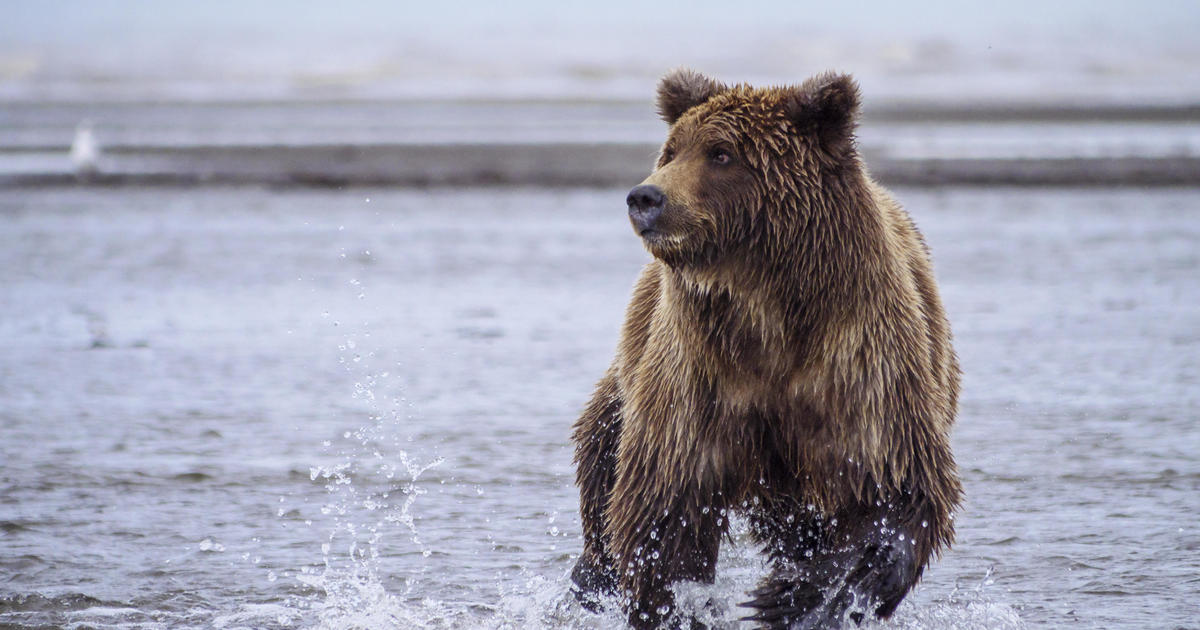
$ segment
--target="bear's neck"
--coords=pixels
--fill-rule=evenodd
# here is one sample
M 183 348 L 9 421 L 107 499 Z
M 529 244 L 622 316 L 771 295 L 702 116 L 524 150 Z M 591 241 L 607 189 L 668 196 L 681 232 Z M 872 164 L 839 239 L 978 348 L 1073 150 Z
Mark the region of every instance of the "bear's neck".
M 684 339 L 696 339 L 704 349 L 704 362 L 720 357 L 727 367 L 766 375 L 777 370 L 790 370 L 808 363 L 822 348 L 824 337 L 857 318 L 874 294 L 880 292 L 885 270 L 883 227 L 877 213 L 865 199 L 858 202 L 851 217 L 820 217 L 804 227 L 801 233 L 784 235 L 773 242 L 758 242 L 709 265 L 697 268 L 669 268 L 664 288 L 676 319 L 674 324 Z
M 699 274 L 668 270 L 663 296 L 677 339 L 684 340 L 680 347 L 689 351 L 689 358 L 694 367 L 716 379 L 724 375 L 737 374 L 754 378 L 773 378 L 794 367 L 799 355 L 807 354 L 808 343 L 815 338 L 821 316 L 794 307 L 789 298 L 772 285 L 761 282 L 751 273 L 739 273 L 740 281 L 727 282 L 711 273 Z

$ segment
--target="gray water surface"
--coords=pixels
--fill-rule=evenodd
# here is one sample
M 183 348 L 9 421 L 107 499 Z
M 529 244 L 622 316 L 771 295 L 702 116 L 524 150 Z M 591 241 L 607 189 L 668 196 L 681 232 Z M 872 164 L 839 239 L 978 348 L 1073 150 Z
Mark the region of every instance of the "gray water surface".
M 213 189 L 0 191 L 0 627 L 610 628 L 616 618 L 584 614 L 566 596 L 568 570 L 581 545 L 567 432 L 610 357 L 630 285 L 647 256 L 627 227 L 620 190 L 308 190 Z M 962 409 L 953 441 L 968 491 L 957 542 L 900 608 L 889 628 L 1194 628 L 1200 626 L 1200 428 L 1200 200 L 1193 190 L 897 190 L 928 238 L 965 373 Z M 738 627 L 736 605 L 763 570 L 752 547 L 727 544 L 715 586 L 683 589 L 684 602 L 714 598 L 718 627 Z

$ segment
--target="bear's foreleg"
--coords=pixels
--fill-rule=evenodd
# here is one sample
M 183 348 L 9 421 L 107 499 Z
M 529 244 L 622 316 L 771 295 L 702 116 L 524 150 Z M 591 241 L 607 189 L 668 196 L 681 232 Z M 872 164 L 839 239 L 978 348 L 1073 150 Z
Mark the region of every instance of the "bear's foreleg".
M 580 508 L 584 543 L 582 553 L 572 573 L 575 597 L 589 610 L 598 611 L 600 597 L 615 594 L 617 582 L 615 567 L 606 539 L 606 511 L 615 476 L 616 448 L 619 440 L 621 402 L 615 378 L 610 370 L 598 384 L 591 400 L 575 424 L 572 437 L 575 447 L 576 482 L 580 490 Z
M 609 528 L 612 554 L 617 563 L 619 592 L 627 601 L 630 624 L 636 628 L 689 627 L 695 625 L 688 617 L 679 615 L 671 586 L 683 581 L 713 582 L 721 536 L 727 528 L 725 496 L 714 482 L 680 477 L 680 466 L 660 470 L 666 458 L 660 458 L 658 453 L 639 453 L 620 462 L 617 482 L 610 501 Z M 622 458 L 631 453 L 622 450 Z
M 806 521 L 790 533 L 786 527 L 765 528 L 776 537 L 768 542 L 768 549 L 801 552 L 782 556 L 773 552 L 776 562 L 772 574 L 761 587 L 750 594 L 755 598 L 743 605 L 757 609 L 757 613 L 745 619 L 760 622 L 767 628 L 808 629 L 841 629 L 848 620 L 859 623 L 869 614 L 882 618 L 888 617 L 919 578 L 928 556 L 919 526 L 915 526 L 907 506 L 889 503 L 840 513 L 837 519 Z M 820 530 L 817 537 L 811 537 L 814 525 Z M 797 544 L 796 540 L 807 540 L 812 544 Z

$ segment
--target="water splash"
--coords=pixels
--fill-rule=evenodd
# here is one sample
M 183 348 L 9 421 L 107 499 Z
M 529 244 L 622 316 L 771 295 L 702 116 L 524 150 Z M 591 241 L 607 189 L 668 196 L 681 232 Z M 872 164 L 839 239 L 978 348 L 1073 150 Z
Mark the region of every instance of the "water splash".
M 393 535 L 402 531 L 421 557 L 429 557 L 431 550 L 421 539 L 414 512 L 416 501 L 428 491 L 422 486 L 422 475 L 445 461 L 440 457 L 424 462 L 395 447 L 400 441 L 396 436 L 399 417 L 372 415 L 373 424 L 343 434 L 346 446 L 331 464 L 312 466 L 309 479 L 324 482 L 328 498 L 319 511 L 332 519 L 321 547 L 322 562 L 319 567 L 303 567 L 295 578 L 314 595 L 293 602 L 317 628 L 427 627 L 417 621 L 440 618 L 444 612 L 435 601 L 413 609 L 408 603 L 414 591 L 412 578 L 404 578 L 400 592 L 390 593 L 384 584 L 392 584 L 380 573 L 380 559 L 385 553 L 393 555 L 406 546 Z
M 892 619 L 885 622 L 876 621 L 862 626 L 867 629 L 922 630 L 952 629 L 957 630 L 1022 630 L 1026 627 L 1014 606 L 998 600 L 992 568 L 988 568 L 982 578 L 976 583 L 966 586 L 957 582 L 947 595 L 934 597 L 931 601 L 921 595 L 921 585 L 903 601 Z
M 449 605 L 418 597 L 416 576 L 427 570 L 421 563 L 433 550 L 422 540 L 415 515 L 416 501 L 427 492 L 425 474 L 445 461 L 443 457 L 420 458 L 403 449 L 405 428 L 411 420 L 409 405 L 402 395 L 387 396 L 382 385 L 391 373 L 375 369 L 369 321 L 354 324 L 365 305 L 359 303 L 342 321 L 327 310 L 320 315 L 340 331 L 338 362 L 354 380 L 350 398 L 365 403 L 367 423 L 355 429 L 342 431 L 340 440 L 322 441 L 327 460 L 309 467 L 309 480 L 323 484 L 326 495 L 319 508 L 320 516 L 303 521 L 326 531 L 320 544 L 321 562 L 282 574 L 300 585 L 301 594 L 289 595 L 282 611 L 273 610 L 270 621 L 283 627 L 346 628 L 443 627 L 442 621 L 455 617 Z M 391 569 L 381 570 L 381 559 L 398 555 L 415 557 L 405 576 L 395 578 Z M 362 281 L 354 277 L 347 283 L 358 302 L 369 297 Z M 278 515 L 284 519 L 289 512 L 280 507 Z M 273 571 L 267 577 L 278 579 L 280 575 Z

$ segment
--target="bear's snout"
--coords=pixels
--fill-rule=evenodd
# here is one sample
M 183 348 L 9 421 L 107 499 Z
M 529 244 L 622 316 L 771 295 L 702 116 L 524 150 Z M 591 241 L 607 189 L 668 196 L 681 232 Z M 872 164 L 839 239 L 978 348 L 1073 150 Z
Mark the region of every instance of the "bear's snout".
M 666 204 L 666 195 L 662 189 L 657 186 L 648 184 L 643 184 L 633 188 L 627 196 L 628 210 L 631 222 L 635 230 L 640 236 L 656 230 L 656 226 Z

